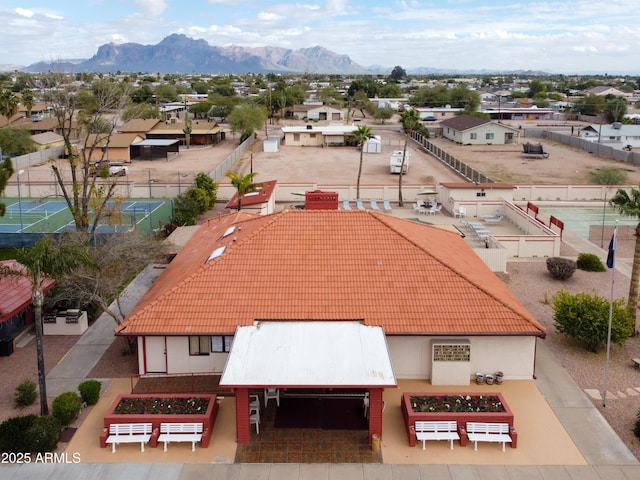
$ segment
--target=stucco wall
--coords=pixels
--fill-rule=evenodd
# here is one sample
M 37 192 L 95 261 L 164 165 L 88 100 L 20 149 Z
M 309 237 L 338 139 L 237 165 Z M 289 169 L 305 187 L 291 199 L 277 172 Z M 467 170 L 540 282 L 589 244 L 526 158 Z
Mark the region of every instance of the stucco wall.
M 469 366 L 469 381 L 474 378 L 476 372 L 491 373 L 502 371 L 507 379 L 531 379 L 534 371 L 535 337 L 460 337 L 470 341 L 471 351 Z M 387 341 L 395 374 L 398 379 L 409 379 L 422 378 L 430 380 L 432 375 L 431 344 L 432 337 L 406 336 L 388 336 Z
M 470 362 L 468 362 L 469 382 L 474 378 L 476 372 L 488 373 L 503 372 L 505 379 L 531 379 L 534 373 L 535 337 L 460 337 L 460 340 L 468 340 L 471 346 Z M 431 342 L 435 337 L 417 336 L 387 336 L 387 343 L 396 379 L 409 379 L 422 378 L 430 380 L 432 375 Z M 167 337 L 166 343 L 167 359 L 167 374 L 184 373 L 197 373 L 222 372 L 225 366 L 228 353 L 214 353 L 199 356 L 189 355 L 188 337 Z M 139 348 L 140 373 L 146 373 L 144 369 L 143 349 Z M 163 353 L 147 346 L 146 355 L 161 355 Z

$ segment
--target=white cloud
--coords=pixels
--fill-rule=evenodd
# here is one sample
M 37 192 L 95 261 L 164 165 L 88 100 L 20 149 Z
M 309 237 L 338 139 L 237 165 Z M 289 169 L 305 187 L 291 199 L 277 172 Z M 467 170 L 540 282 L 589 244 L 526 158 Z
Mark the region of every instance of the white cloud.
M 261 11 L 258 15 L 258 19 L 268 21 L 279 20 L 285 17 L 276 14 L 274 13 Z
M 166 0 L 136 0 L 136 6 L 142 10 L 145 15 L 156 16 L 160 16 L 164 13 L 167 8 Z
M 15 11 L 17 14 L 21 16 L 30 18 L 34 16 L 35 14 L 33 11 L 25 9 L 20 8 L 16 8 Z

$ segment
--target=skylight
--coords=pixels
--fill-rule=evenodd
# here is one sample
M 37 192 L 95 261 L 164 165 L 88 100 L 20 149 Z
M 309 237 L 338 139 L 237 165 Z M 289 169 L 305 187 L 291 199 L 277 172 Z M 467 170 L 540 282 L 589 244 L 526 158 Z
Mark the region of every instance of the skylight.
M 222 255 L 226 248 L 226 246 L 221 246 L 213 251 L 207 260 L 207 262 L 212 260 Z
M 236 228 L 235 226 L 231 226 L 226 230 L 222 236 L 223 238 L 235 232 Z

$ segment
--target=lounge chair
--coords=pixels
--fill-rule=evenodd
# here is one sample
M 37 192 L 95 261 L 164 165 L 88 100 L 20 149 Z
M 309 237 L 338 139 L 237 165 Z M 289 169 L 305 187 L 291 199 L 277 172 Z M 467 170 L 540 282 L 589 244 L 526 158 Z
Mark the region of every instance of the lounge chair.
M 496 209 L 493 213 L 489 214 L 482 214 L 478 216 L 483 219 L 493 218 L 497 218 L 501 213 L 499 209 Z
M 361 199 L 357 199 L 356 201 L 356 205 L 358 210 L 366 210 Z
M 389 200 L 385 199 L 383 202 L 384 209 L 386 212 L 390 212 L 392 211 L 392 207 L 391 206 Z
M 351 208 L 349 200 L 343 200 L 343 210 L 351 210 Z
M 487 218 L 485 219 L 485 223 L 497 224 L 501 222 L 505 217 L 504 213 L 494 218 Z
M 379 211 L 380 209 L 377 204 L 377 201 L 375 199 L 371 199 L 370 202 L 372 211 L 373 210 Z

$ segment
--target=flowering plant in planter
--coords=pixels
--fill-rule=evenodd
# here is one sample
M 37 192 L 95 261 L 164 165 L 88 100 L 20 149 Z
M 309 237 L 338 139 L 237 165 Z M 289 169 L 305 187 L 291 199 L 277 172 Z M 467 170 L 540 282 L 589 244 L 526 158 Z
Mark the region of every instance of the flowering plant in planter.
M 151 398 L 147 397 L 132 397 L 128 398 L 122 398 L 112 413 L 117 414 L 174 414 L 178 415 L 191 414 L 204 414 L 207 410 L 209 403 L 209 398 L 195 397 L 191 398 L 169 397 L 155 397 Z
M 411 396 L 409 401 L 414 412 L 504 412 L 506 411 L 499 397 L 488 395 L 443 395 L 439 396 Z

